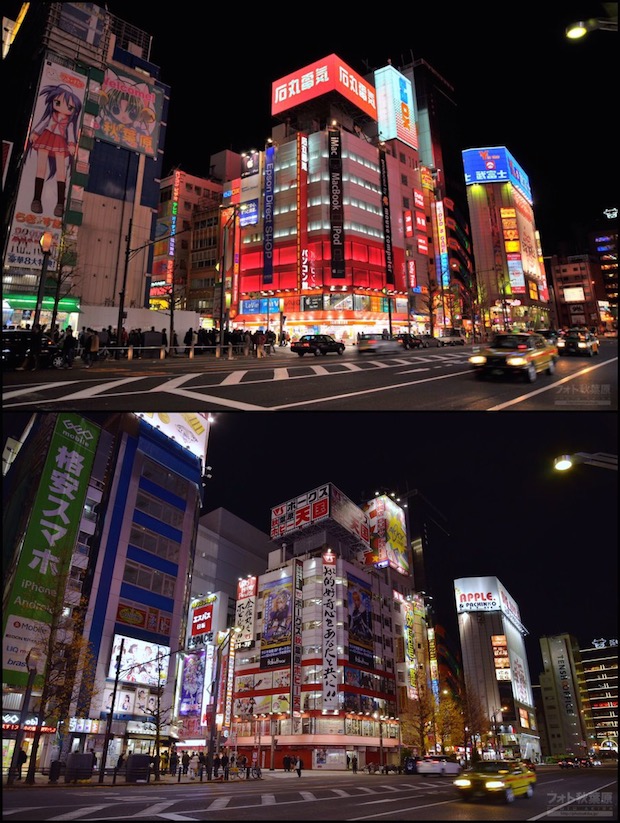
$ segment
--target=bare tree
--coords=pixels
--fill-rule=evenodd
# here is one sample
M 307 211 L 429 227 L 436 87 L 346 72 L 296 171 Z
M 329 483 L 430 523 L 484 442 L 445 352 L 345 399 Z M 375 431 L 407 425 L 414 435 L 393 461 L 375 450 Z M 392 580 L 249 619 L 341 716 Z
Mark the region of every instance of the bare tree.
M 53 333 L 56 322 L 60 300 L 69 295 L 80 281 L 79 270 L 76 266 L 77 262 L 76 241 L 68 236 L 63 229 L 58 250 L 56 271 L 49 273 L 48 280 L 54 281 L 54 299 L 52 315 L 49 332 Z
M 431 336 L 433 336 L 435 325 L 436 312 L 441 302 L 441 290 L 437 281 L 429 272 L 427 288 L 427 291 L 422 293 L 422 302 L 424 309 L 428 312 L 429 320 L 429 331 Z
M 418 699 L 410 700 L 404 710 L 400 712 L 401 720 L 401 731 L 404 744 L 418 750 L 418 754 L 424 755 L 428 749 L 430 740 L 434 735 L 433 725 L 435 712 L 435 701 L 431 689 L 422 681 L 418 686 Z
M 69 575 L 66 571 L 61 577 L 55 596 L 48 605 L 51 618 L 46 632 L 35 646 L 45 661 L 41 696 L 36 707 L 37 719 L 26 782 L 34 784 L 37 756 L 43 725 L 52 718 L 67 729 L 69 716 L 75 706 L 76 714 L 86 707 L 98 692 L 95 683 L 96 659 L 89 642 L 82 634 L 87 598 L 80 597 L 77 604 L 67 605 L 65 597 Z M 67 733 L 64 740 L 70 739 Z
M 154 780 L 160 782 L 160 766 L 161 758 L 160 753 L 163 728 L 169 723 L 171 718 L 172 706 L 163 707 L 162 702 L 164 690 L 162 683 L 162 674 L 167 666 L 164 663 L 164 656 L 158 651 L 157 660 L 158 684 L 155 690 L 156 701 L 156 705 L 152 715 L 155 728 L 155 757 Z
M 465 747 L 470 746 L 471 756 L 472 763 L 476 763 L 480 758 L 477 745 L 477 741 L 482 739 L 482 735 L 488 728 L 488 720 L 484 706 L 478 694 L 476 684 L 472 683 L 470 679 L 466 678 L 465 685 L 465 690 L 463 698 L 463 734 L 465 742 Z

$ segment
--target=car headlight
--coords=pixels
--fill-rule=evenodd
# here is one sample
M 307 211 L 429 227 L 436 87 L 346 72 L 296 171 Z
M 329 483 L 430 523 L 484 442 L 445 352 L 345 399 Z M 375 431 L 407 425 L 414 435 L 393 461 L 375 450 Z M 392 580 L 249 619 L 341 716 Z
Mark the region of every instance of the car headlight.
M 459 778 L 455 780 L 454 779 L 453 784 L 454 786 L 462 788 L 467 788 L 471 787 L 471 782 L 469 779 L 465 778 Z
M 486 781 L 485 785 L 487 789 L 501 789 L 505 788 L 505 782 L 501 780 L 490 780 Z
M 487 361 L 487 357 L 483 355 L 475 355 L 469 358 L 470 364 L 475 365 L 485 365 Z
M 558 339 L 557 344 L 558 347 L 561 348 L 565 346 L 565 341 L 562 339 Z
M 579 348 L 587 348 L 587 343 L 585 342 L 579 342 L 578 345 Z
M 520 356 L 515 356 L 511 357 L 508 357 L 506 361 L 507 365 L 515 367 L 522 367 L 527 365 L 527 361 L 524 357 Z

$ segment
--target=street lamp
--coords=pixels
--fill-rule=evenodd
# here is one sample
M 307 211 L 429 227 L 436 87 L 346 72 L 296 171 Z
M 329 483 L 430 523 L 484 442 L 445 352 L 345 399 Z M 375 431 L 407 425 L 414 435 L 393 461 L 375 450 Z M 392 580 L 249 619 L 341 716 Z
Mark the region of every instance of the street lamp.
M 25 729 L 24 728 L 28 713 L 35 678 L 38 671 L 38 665 L 40 654 L 36 649 L 31 648 L 27 654 L 25 660 L 28 673 L 28 678 L 20 713 L 18 730 L 16 735 L 15 746 L 12 757 L 6 784 L 11 786 L 19 769 L 18 762 L 18 757 L 22 747 Z
M 383 715 L 380 716 L 378 712 L 374 712 L 373 716 L 375 720 L 377 720 L 379 724 L 379 731 L 380 753 L 380 758 L 379 763 L 380 769 L 380 773 L 383 773 L 383 763 L 384 759 L 383 754 Z
M 501 759 L 503 753 L 501 740 L 501 736 L 498 732 L 498 725 L 496 719 L 497 715 L 508 710 L 506 706 L 501 706 L 500 708 L 496 708 L 491 715 L 492 721 L 494 738 L 496 746 L 499 759 Z
M 33 328 L 40 323 L 40 318 L 45 289 L 46 274 L 48 266 L 53 236 L 50 231 L 44 231 L 39 241 L 43 255 L 43 259 L 38 288 L 37 299 L 33 324 Z
M 583 21 L 578 21 L 571 24 L 566 28 L 565 34 L 568 39 L 574 40 L 581 39 L 590 32 L 596 30 L 617 32 L 618 28 L 617 11 L 615 17 L 611 16 L 607 19 L 601 18 L 593 18 Z M 608 7 L 617 9 L 617 3 L 607 3 Z
M 617 455 L 602 453 L 587 454 L 587 453 L 580 452 L 570 455 L 566 454 L 554 459 L 554 469 L 558 471 L 565 471 L 571 468 L 575 464 L 582 463 L 617 471 Z

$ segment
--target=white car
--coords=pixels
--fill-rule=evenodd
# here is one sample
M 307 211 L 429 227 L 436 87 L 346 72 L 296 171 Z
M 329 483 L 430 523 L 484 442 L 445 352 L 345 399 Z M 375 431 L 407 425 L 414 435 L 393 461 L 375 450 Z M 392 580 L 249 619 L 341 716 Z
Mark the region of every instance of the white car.
M 440 775 L 460 775 L 462 768 L 459 762 L 449 757 L 448 756 L 433 756 L 425 757 L 417 763 L 417 773 L 422 774 L 431 775 L 435 774 Z

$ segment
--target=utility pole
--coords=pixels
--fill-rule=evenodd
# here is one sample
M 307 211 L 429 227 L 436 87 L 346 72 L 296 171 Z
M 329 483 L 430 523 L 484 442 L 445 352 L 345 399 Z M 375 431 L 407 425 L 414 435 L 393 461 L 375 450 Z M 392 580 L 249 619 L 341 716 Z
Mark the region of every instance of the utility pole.
M 124 267 L 123 279 L 122 284 L 122 288 L 119 294 L 119 308 L 117 324 L 117 341 L 120 342 L 122 335 L 123 320 L 127 281 L 128 275 L 128 269 L 131 251 L 130 247 L 132 230 L 133 218 L 129 217 L 128 232 L 126 239 L 126 243 Z
M 111 700 L 111 705 L 107 720 L 102 757 L 102 764 L 99 776 L 99 783 L 102 784 L 104 782 L 105 770 L 107 762 L 109 742 L 110 743 L 112 723 L 117 690 L 120 676 L 121 664 L 124 648 L 124 638 L 122 638 L 120 648 L 116 660 L 116 671 L 114 685 Z

